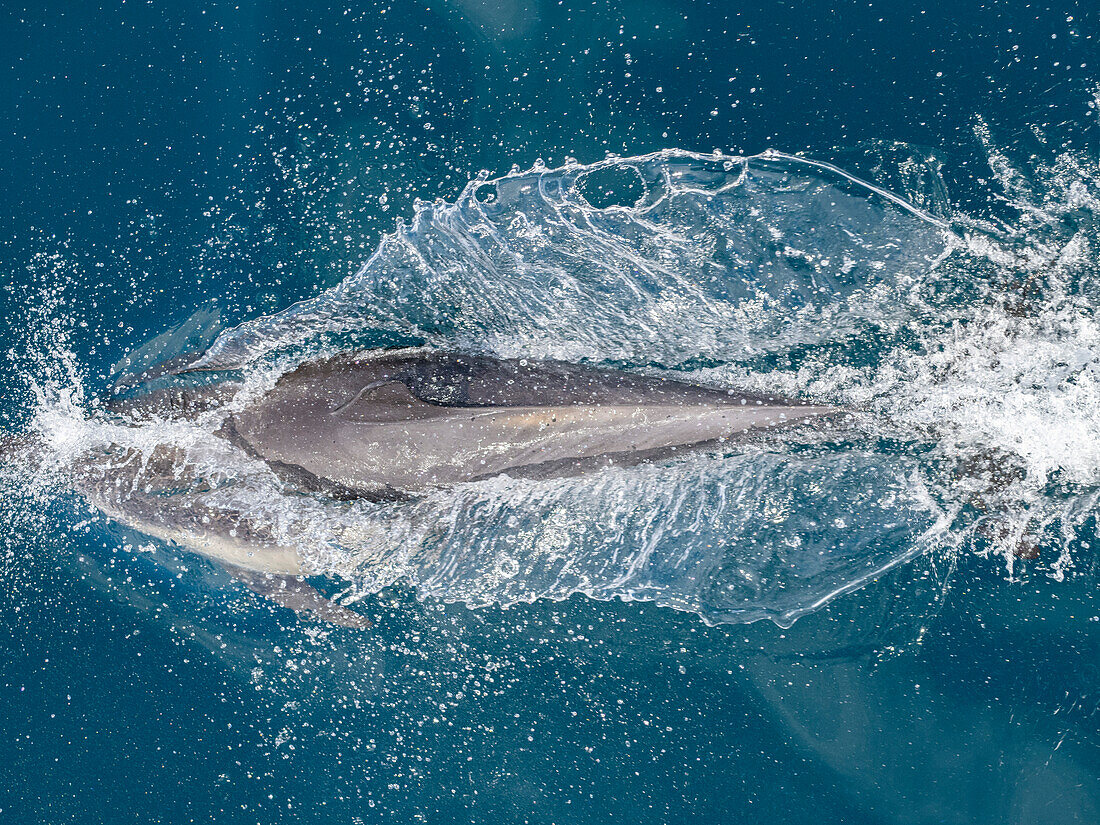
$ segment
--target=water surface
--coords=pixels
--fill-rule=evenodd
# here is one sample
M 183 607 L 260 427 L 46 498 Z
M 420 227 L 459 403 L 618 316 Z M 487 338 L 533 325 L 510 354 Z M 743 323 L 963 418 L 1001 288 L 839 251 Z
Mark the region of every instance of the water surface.
M 194 461 L 228 482 L 213 493 L 286 526 L 323 574 L 317 583 L 376 622 L 366 634 L 305 623 L 245 591 L 215 565 L 95 516 L 26 465 L 5 466 L 3 580 L 2 817 L 18 822 L 585 822 L 754 821 L 1056 823 L 1100 820 L 1096 497 L 1100 459 L 1095 25 L 1091 10 L 952 4 L 910 13 L 878 7 L 454 3 L 402 7 L 120 6 L 9 12 L 8 111 L 4 261 L 5 428 L 41 427 L 61 455 L 110 438 L 190 445 Z M 300 359 L 349 347 L 426 344 L 510 357 L 559 358 L 831 402 L 854 412 L 849 427 L 827 435 L 799 431 L 685 459 L 569 481 L 488 480 L 394 506 L 336 505 L 293 497 L 262 472 L 204 452 L 213 424 L 123 429 L 96 405 L 111 383 L 185 352 L 261 385 Z

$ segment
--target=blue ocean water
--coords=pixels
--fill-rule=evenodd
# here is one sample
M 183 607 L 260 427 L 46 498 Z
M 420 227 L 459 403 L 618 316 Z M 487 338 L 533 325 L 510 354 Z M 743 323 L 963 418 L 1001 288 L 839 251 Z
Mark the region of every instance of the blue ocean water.
M 203 429 L 121 428 L 97 407 L 111 383 L 183 353 L 260 383 L 304 357 L 358 346 L 433 345 L 510 357 L 557 358 L 840 403 L 859 419 L 845 437 L 784 436 L 739 449 L 575 481 L 492 480 L 394 505 L 320 505 L 284 495 L 267 477 L 216 464 L 234 482 L 213 505 L 240 505 L 285 527 L 327 591 L 374 620 L 367 632 L 309 623 L 252 595 L 213 563 L 96 516 L 39 467 L 6 461 L 3 497 L 0 822 L 682 822 L 1055 823 L 1100 821 L 1100 662 L 1096 506 L 1100 480 L 1100 329 L 1097 325 L 1100 89 L 1095 8 L 954 3 L 902 10 L 898 5 L 434 2 L 389 5 L 141 4 L 5 9 L 4 252 L 4 429 L 44 431 L 59 456 L 103 438 L 186 445 L 202 465 Z

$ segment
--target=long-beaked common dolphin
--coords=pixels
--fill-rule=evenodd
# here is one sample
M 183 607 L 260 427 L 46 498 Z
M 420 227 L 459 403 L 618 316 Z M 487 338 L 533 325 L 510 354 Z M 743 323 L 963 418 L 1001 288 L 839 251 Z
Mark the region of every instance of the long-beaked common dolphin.
M 255 459 L 262 460 L 293 489 L 343 500 L 402 498 L 430 489 L 500 475 L 548 477 L 589 473 L 606 466 L 636 464 L 741 438 L 758 431 L 828 415 L 836 409 L 782 398 L 745 394 L 668 379 L 554 361 L 510 360 L 442 352 L 401 350 L 342 354 L 303 364 L 280 377 L 269 391 L 225 416 L 217 435 Z M 74 476 L 77 489 L 94 505 L 118 521 L 236 568 L 252 587 L 286 605 L 343 624 L 356 624 L 355 614 L 325 601 L 305 585 L 274 578 L 265 586 L 257 573 L 279 577 L 309 575 L 294 548 L 278 544 L 271 529 L 247 513 L 210 512 L 188 492 L 148 495 L 142 491 L 180 487 L 178 464 L 169 447 L 139 461 L 93 462 Z M 226 402 L 236 391 L 230 385 L 159 389 L 108 405 L 129 422 L 147 415 L 188 417 Z

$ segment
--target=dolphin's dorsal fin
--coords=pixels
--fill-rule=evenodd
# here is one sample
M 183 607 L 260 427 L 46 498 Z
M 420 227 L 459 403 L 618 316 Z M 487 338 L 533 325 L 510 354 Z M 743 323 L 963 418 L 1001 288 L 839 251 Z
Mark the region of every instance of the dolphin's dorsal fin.
M 425 402 L 415 396 L 404 382 L 393 380 L 368 384 L 349 400 L 331 413 L 335 417 L 351 422 L 366 423 L 431 418 L 445 413 L 442 407 Z

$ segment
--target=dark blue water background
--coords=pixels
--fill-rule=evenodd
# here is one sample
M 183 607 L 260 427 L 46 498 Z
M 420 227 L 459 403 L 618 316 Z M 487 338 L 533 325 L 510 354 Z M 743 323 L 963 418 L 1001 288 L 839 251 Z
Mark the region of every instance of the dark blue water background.
M 708 627 L 694 615 L 642 604 L 571 599 L 475 610 L 390 588 L 358 604 L 376 623 L 366 634 L 322 630 L 260 602 L 207 563 L 177 552 L 173 568 L 136 551 L 137 534 L 34 517 L 9 498 L 0 608 L 0 822 L 680 822 L 1055 823 L 1100 821 L 1100 619 L 1094 546 L 1074 545 L 1076 568 L 1063 580 L 972 553 L 921 557 L 783 629 L 768 623 Z M 4 8 L 0 19 L 5 127 L 0 133 L 0 236 L 4 267 L 4 426 L 19 427 L 33 411 L 25 377 L 55 369 L 40 343 L 60 327 L 90 390 L 100 390 L 123 355 L 204 308 L 224 326 L 288 306 L 350 276 L 417 199 L 454 198 L 477 172 L 668 149 L 804 152 L 901 191 L 897 158 L 937 158 L 952 210 L 1013 224 L 975 125 L 1020 166 L 1070 150 L 1097 156 L 1098 17 L 1086 3 L 792 4 L 432 2 L 385 6 L 161 2 Z

